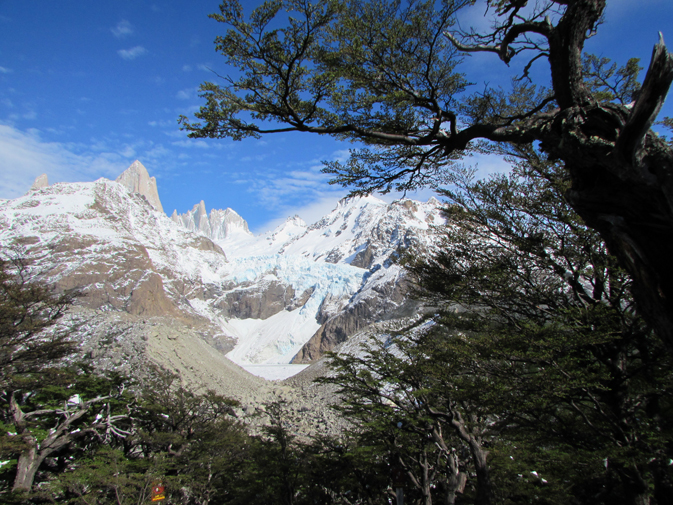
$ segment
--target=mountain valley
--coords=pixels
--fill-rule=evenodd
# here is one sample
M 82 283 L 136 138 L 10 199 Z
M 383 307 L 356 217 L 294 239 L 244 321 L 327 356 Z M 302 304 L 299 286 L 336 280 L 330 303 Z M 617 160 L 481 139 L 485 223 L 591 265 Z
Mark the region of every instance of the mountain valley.
M 407 281 L 398 260 L 410 246 L 417 252 L 431 247 L 435 239 L 434 227 L 443 223 L 437 199 L 424 203 L 408 200 L 387 203 L 372 197 L 343 199 L 333 211 L 309 226 L 295 215 L 273 231 L 254 237 L 243 218 L 231 209 L 207 211 L 202 201 L 186 214 L 164 215 L 155 181 L 137 161 L 115 181 L 103 179 L 90 183 L 62 183 L 49 186 L 45 176 L 21 198 L 0 202 L 0 242 L 5 250 L 26 255 L 39 278 L 61 290 L 75 289 L 81 294 L 70 318 L 80 323 L 75 337 L 81 344 L 81 353 L 101 369 L 140 374 L 149 361 L 179 374 L 183 382 L 197 389 L 211 389 L 255 406 L 278 394 L 299 396 L 312 403 L 319 394 L 303 377 L 315 376 L 310 365 L 369 325 L 413 315 L 417 304 L 407 297 Z M 267 366 L 290 366 L 295 373 L 309 364 L 309 368 L 292 379 L 293 388 L 252 375 L 243 368 L 262 374 Z M 297 389 L 299 383 L 312 390 L 310 395 Z

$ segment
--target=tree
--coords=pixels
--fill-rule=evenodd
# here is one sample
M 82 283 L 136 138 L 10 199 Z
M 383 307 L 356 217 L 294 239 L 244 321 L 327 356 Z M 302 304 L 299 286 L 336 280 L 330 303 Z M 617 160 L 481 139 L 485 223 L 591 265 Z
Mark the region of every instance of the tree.
M 498 440 L 519 448 L 528 447 L 523 456 L 540 470 L 544 467 L 554 476 L 572 476 L 572 489 L 557 490 L 568 499 L 610 503 L 666 503 L 671 491 L 672 474 L 668 465 L 672 447 L 671 400 L 673 381 L 670 360 L 661 341 L 634 309 L 631 278 L 607 252 L 604 242 L 565 205 L 562 196 L 567 184 L 561 168 L 531 148 L 512 149 L 513 174 L 472 183 L 468 174 L 455 177 L 456 190 L 443 192 L 448 199 L 446 241 L 432 259 L 410 265 L 427 297 L 448 307 L 430 331 L 441 345 L 435 348 L 434 359 L 447 365 L 435 379 L 447 389 L 461 391 L 457 398 L 470 399 L 484 409 Z M 544 461 L 544 453 L 554 453 L 553 461 Z M 458 362 L 459 374 L 451 366 Z
M 220 395 L 212 391 L 194 392 L 180 384 L 178 375 L 156 367 L 151 369 L 149 376 L 138 393 L 138 403 L 133 413 L 137 436 L 126 441 L 124 452 L 128 459 L 135 462 L 136 469 L 144 465 L 144 472 L 156 474 L 159 468 L 163 473 L 167 492 L 175 497 L 181 495 L 184 502 L 206 504 L 211 502 L 224 503 L 232 499 L 231 487 L 240 474 L 240 468 L 247 452 L 247 435 L 242 424 L 236 420 L 233 408 L 239 405 L 237 401 Z
M 335 175 L 334 182 L 352 187 L 355 192 L 402 190 L 443 182 L 453 161 L 474 150 L 535 143 L 551 158 L 560 160 L 572 184 L 566 191 L 566 200 L 590 227 L 598 231 L 613 255 L 634 279 L 633 290 L 639 309 L 669 347 L 673 350 L 673 266 L 670 261 L 673 241 L 673 147 L 650 130 L 673 79 L 673 58 L 661 40 L 656 45 L 643 84 L 637 87 L 627 64 L 626 73 L 596 74 L 595 70 L 610 70 L 598 61 L 588 63 L 583 43 L 598 30 L 608 0 L 487 0 L 484 4 L 496 16 L 495 28 L 489 33 L 464 32 L 455 27 L 455 15 L 474 0 L 410 1 L 360 0 L 313 2 L 306 0 L 269 1 L 253 11 L 247 21 L 237 0 L 225 0 L 212 18 L 229 26 L 227 34 L 216 38 L 216 48 L 241 77 L 226 76 L 224 85 L 207 82 L 200 87 L 206 103 L 195 116 L 202 122 L 179 119 L 191 137 L 239 139 L 277 132 L 300 131 L 362 142 L 369 147 L 353 152 L 347 164 L 329 163 L 325 171 Z M 459 71 L 460 55 L 469 52 L 492 52 L 505 63 L 530 54 L 524 73 L 509 93 L 493 88 L 468 96 L 468 81 Z M 551 90 L 539 88 L 526 81 L 531 64 L 547 60 L 551 79 Z M 623 104 L 614 92 L 624 80 L 633 96 Z
M 401 468 L 409 483 L 406 492 L 426 505 L 431 505 L 440 494 L 444 504 L 454 504 L 458 494 L 464 493 L 469 469 L 475 471 L 477 484 L 469 483 L 475 490 L 474 503 L 486 505 L 492 502 L 492 491 L 486 459 L 487 452 L 482 444 L 487 432 L 487 424 L 476 401 L 461 394 L 453 395 L 455 381 L 448 388 L 446 382 L 438 382 L 438 377 L 454 374 L 465 368 L 456 360 L 436 352 L 436 342 L 431 342 L 425 329 L 415 325 L 396 336 L 385 335 L 365 342 L 357 355 L 331 353 L 330 366 L 334 372 L 318 381 L 338 386 L 340 401 L 335 407 L 345 418 L 355 425 L 354 434 L 359 440 L 359 445 L 378 448 L 378 454 L 388 462 L 390 474 L 393 468 Z
M 136 388 L 133 403 L 128 406 L 128 414 L 134 430 L 127 436 L 91 447 L 85 456 L 78 457 L 72 467 L 58 474 L 44 490 L 54 498 L 71 503 L 139 503 L 149 500 L 152 487 L 159 481 L 164 485 L 167 500 L 187 504 L 230 503 L 237 499 L 238 482 L 248 455 L 249 438 L 242 424 L 232 417 L 235 401 L 208 391 L 200 394 L 189 391 L 180 385 L 175 374 L 153 367 L 141 386 Z
M 70 337 L 75 328 L 60 322 L 73 303 L 76 293 L 69 292 L 57 294 L 53 288 L 38 280 L 35 270 L 21 251 L 15 250 L 8 257 L 0 258 L 0 421 L 7 430 L 0 439 L 0 451 L 4 457 L 10 457 L 10 463 L 2 469 L 3 477 L 10 480 L 12 492 L 30 492 L 39 470 L 47 460 L 73 450 L 76 444 L 89 443 L 94 439 L 104 440 L 116 435 L 125 436 L 129 432 L 119 425 L 129 417 L 112 407 L 120 394 L 115 388 L 124 382 L 119 378 L 99 378 L 86 369 L 68 368 L 65 358 L 71 358 L 77 348 Z
M 56 294 L 53 289 L 36 280 L 34 272 L 30 269 L 28 260 L 16 252 L 10 258 L 0 258 L 0 388 L 9 387 L 13 376 L 29 373 L 38 373 L 43 369 L 48 369 L 57 361 L 74 352 L 74 344 L 70 339 L 71 327 L 61 328 L 57 324 L 73 304 L 74 296 L 72 292 Z
M 78 442 L 89 440 L 108 441 L 113 437 L 124 437 L 130 434 L 129 415 L 125 411 L 126 401 L 120 401 L 124 388 L 120 378 L 105 378 L 75 371 L 51 369 L 46 382 L 42 373 L 37 381 L 33 376 L 24 376 L 16 380 L 13 388 L 2 392 L 3 416 L 13 427 L 21 445 L 15 446 L 13 452 L 18 452 L 12 488 L 12 492 L 30 492 L 38 470 L 48 458 L 60 453 Z
M 444 499 L 491 502 L 648 504 L 669 502 L 673 477 L 669 463 L 673 449 L 671 360 L 661 342 L 634 309 L 631 279 L 608 253 L 603 241 L 565 204 L 562 195 L 567 186 L 561 167 L 530 148 L 513 148 L 510 153 L 513 173 L 473 183 L 469 171 L 453 175 L 455 190 L 442 192 L 448 201 L 445 239 L 430 258 L 410 259 L 407 265 L 418 281 L 418 291 L 439 313 L 405 330 L 384 335 L 357 355 L 333 355 L 334 375 L 322 381 L 338 385 L 344 402 L 339 408 L 359 429 L 366 444 L 383 446 L 413 468 L 437 470 L 419 457 L 431 433 L 435 447 L 425 446 L 434 456 L 460 456 L 453 461 L 459 472 L 449 471 L 451 460 L 444 460 L 445 483 L 460 472 L 478 477 L 468 477 L 464 494 Z M 437 491 L 425 495 L 433 499 Z

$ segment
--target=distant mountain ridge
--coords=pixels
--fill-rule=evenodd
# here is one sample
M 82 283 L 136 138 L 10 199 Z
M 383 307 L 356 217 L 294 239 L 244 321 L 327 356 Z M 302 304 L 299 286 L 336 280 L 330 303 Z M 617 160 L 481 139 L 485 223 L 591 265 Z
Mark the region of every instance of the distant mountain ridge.
M 124 313 L 134 321 L 133 329 L 118 338 L 119 346 L 97 348 L 103 337 L 82 337 L 98 360 L 106 366 L 126 366 L 138 361 L 140 353 L 159 362 L 167 360 L 183 374 L 203 383 L 197 357 L 170 354 L 172 338 L 186 339 L 187 348 L 227 356 L 238 364 L 287 363 L 310 363 L 371 323 L 405 316 L 416 310 L 417 303 L 408 298 L 405 274 L 397 259 L 412 246 L 418 255 L 436 243 L 435 227 L 444 224 L 436 198 L 424 203 L 405 199 L 390 204 L 373 197 L 341 199 L 334 210 L 310 226 L 294 215 L 271 232 L 253 237 L 244 219 L 231 209 L 207 211 L 202 201 L 189 212 L 169 218 L 163 213 L 155 181 L 137 161 L 114 182 L 102 179 L 92 183 L 64 183 L 47 186 L 46 179 L 22 197 L 0 203 L 0 243 L 6 247 L 19 244 L 45 273 L 45 279 L 63 289 L 76 288 L 82 291 L 81 309 L 95 313 L 102 327 L 114 325 Z
M 222 210 L 212 209 L 208 215 L 203 199 L 200 203 L 195 205 L 192 210 L 184 214 L 178 214 L 176 209 L 171 216 L 172 221 L 183 226 L 188 230 L 197 232 L 202 234 L 213 240 L 222 240 L 227 238 L 234 234 L 252 235 L 248 228 L 247 222 L 233 210 L 229 208 Z

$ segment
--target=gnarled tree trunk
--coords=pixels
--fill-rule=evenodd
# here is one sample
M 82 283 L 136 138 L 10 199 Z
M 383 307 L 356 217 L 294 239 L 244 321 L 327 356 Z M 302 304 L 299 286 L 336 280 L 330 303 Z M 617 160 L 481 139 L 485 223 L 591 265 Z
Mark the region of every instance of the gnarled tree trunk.
M 564 161 L 573 185 L 566 196 L 569 203 L 588 225 L 598 231 L 611 252 L 634 279 L 634 295 L 639 309 L 661 338 L 673 350 L 673 200 L 673 149 L 650 130 L 663 103 L 673 78 L 673 56 L 666 49 L 662 40 L 655 47 L 652 60 L 638 98 L 632 109 L 612 104 L 588 103 L 572 106 L 557 113 L 552 121 L 542 126 L 537 133 L 544 150 Z

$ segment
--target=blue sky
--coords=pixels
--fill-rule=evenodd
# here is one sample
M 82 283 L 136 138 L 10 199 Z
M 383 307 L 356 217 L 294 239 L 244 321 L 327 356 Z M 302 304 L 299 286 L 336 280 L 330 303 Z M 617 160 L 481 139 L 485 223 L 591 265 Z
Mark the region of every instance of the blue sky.
M 214 79 L 211 69 L 226 75 L 223 58 L 215 52 L 213 40 L 225 27 L 206 16 L 219 8 L 217 0 L 107 1 L 76 0 L 42 1 L 0 0 L 0 198 L 14 198 L 24 193 L 38 174 L 47 173 L 51 182 L 91 181 L 101 177 L 114 178 L 138 158 L 157 179 L 161 201 L 167 213 L 184 212 L 203 199 L 208 209 L 231 207 L 246 219 L 254 232 L 262 232 L 286 217 L 297 213 L 310 223 L 329 210 L 347 191 L 327 185 L 328 177 L 320 174 L 321 160 L 344 158 L 350 145 L 325 137 L 291 134 L 265 136 L 261 141 L 192 140 L 179 130 L 176 120 L 180 114 L 191 116 L 201 103 L 196 91 L 201 81 Z M 641 57 L 641 65 L 646 67 L 660 30 L 673 48 L 673 3 L 669 0 L 611 0 L 600 34 L 588 41 L 587 50 L 624 64 L 629 57 Z M 506 67 L 491 55 L 480 54 L 466 60 L 472 82 L 494 84 L 505 74 Z M 484 24 L 482 7 L 463 17 L 462 24 Z M 496 160 L 480 159 L 480 173 L 503 168 Z M 673 116 L 670 98 L 660 116 Z M 415 196 L 427 200 L 429 190 Z

